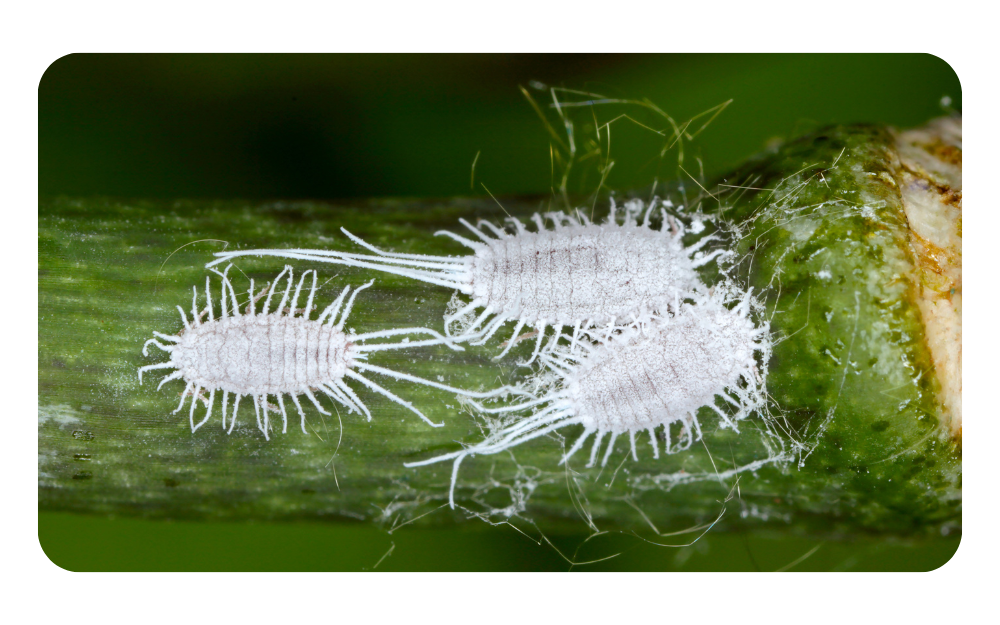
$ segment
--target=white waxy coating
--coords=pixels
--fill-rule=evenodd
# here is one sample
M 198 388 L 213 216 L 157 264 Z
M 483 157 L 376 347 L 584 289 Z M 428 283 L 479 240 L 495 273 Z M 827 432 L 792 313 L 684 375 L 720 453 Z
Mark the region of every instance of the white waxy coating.
M 328 382 L 341 379 L 354 364 L 352 345 L 345 334 L 335 327 L 301 317 L 260 315 L 224 318 L 194 326 L 184 331 L 174 349 L 173 358 L 184 378 L 204 388 L 214 388 L 243 395 L 280 394 L 303 388 L 317 388 Z
M 580 363 L 575 373 L 567 381 L 568 399 L 585 427 L 613 433 L 636 432 L 679 421 L 709 404 L 725 389 L 737 387 L 741 376 L 750 374 L 755 346 L 753 342 L 754 327 L 746 318 L 720 307 L 703 316 L 681 315 L 663 323 L 650 324 L 642 331 L 633 329 L 611 338 Z
M 477 250 L 470 263 L 472 294 L 475 300 L 496 310 L 507 311 L 508 317 L 523 318 L 530 327 L 541 321 L 571 326 L 581 320 L 588 320 L 595 325 L 603 325 L 614 319 L 627 320 L 630 314 L 654 310 L 665 301 L 671 300 L 676 292 L 687 292 L 697 285 L 698 278 L 688 254 L 677 237 L 645 227 L 589 224 L 564 226 L 553 231 L 529 232 L 490 241 Z

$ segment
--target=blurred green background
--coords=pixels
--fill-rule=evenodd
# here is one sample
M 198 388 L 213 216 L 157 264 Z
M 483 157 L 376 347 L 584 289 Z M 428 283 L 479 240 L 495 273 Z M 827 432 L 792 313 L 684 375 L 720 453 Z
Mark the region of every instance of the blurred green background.
M 547 194 L 552 187 L 549 133 L 518 87 L 523 85 L 542 107 L 552 100 L 542 85 L 587 91 L 611 98 L 647 98 L 680 122 L 732 98 L 732 102 L 686 150 L 685 166 L 715 178 L 773 142 L 831 123 L 870 122 L 912 127 L 944 113 L 942 98 L 961 111 L 960 80 L 946 62 L 931 55 L 72 55 L 54 61 L 39 84 L 39 191 L 41 196 L 145 198 L 326 199 L 381 196 L 436 197 L 483 195 L 482 181 L 496 196 Z M 39 512 L 39 540 L 52 561 L 71 570 L 363 570 L 482 570 L 564 570 L 570 567 L 550 545 L 536 545 L 509 527 L 489 527 L 475 520 L 458 529 L 398 531 L 392 535 L 372 526 L 237 523 L 168 523 Z M 692 547 L 662 548 L 625 536 L 603 537 L 584 546 L 581 559 L 623 551 L 623 555 L 583 570 L 777 570 L 810 553 L 793 570 L 930 570 L 946 562 L 959 546 L 957 536 L 918 545 L 879 537 L 859 537 L 852 543 L 746 533 L 708 534 Z M 605 185 L 622 191 L 676 175 L 676 162 L 658 158 L 663 138 L 626 119 L 612 124 L 611 158 L 616 162 Z M 641 107 L 604 106 L 574 110 L 578 138 L 593 135 L 595 127 L 624 112 L 640 123 L 662 128 L 664 121 Z M 595 164 L 582 167 L 570 190 L 586 194 L 596 188 Z M 550 537 L 563 553 L 572 554 L 585 537 L 583 524 L 579 536 Z M 476 185 L 469 185 L 474 160 Z

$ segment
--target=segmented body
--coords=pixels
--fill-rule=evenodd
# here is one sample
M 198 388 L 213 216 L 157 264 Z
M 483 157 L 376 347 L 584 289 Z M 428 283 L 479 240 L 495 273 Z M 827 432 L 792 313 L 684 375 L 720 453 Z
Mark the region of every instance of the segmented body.
M 576 365 L 566 380 L 566 397 L 573 413 L 581 416 L 581 423 L 588 429 L 616 434 L 646 430 L 666 424 L 682 421 L 713 401 L 725 388 L 737 388 L 741 377 L 752 378 L 755 330 L 747 320 L 722 309 L 700 310 L 700 317 L 690 313 L 690 308 L 682 308 L 685 313 L 666 320 L 654 320 L 644 327 L 629 327 L 599 344 Z M 574 356 L 567 353 L 563 360 Z
M 455 486 L 459 464 L 468 455 L 497 453 L 570 425 L 583 425 L 584 431 L 560 461 L 565 462 L 578 451 L 589 437 L 596 434 L 587 466 L 594 466 L 604 435 L 612 434 L 601 463 L 606 465 L 619 435 L 629 434 L 632 458 L 637 459 L 635 434 L 647 431 L 655 458 L 660 455 L 655 430 L 662 427 L 667 454 L 685 450 L 702 435 L 697 413 L 703 407 L 710 407 L 720 418 L 722 427 L 737 429 L 737 423 L 763 404 L 762 382 L 770 352 L 767 326 L 756 327 L 748 316 L 751 299 L 749 292 L 735 308 L 726 308 L 722 296 L 695 291 L 687 295 L 695 301 L 681 304 L 667 316 L 652 316 L 627 326 L 608 326 L 605 330 L 576 331 L 565 344 L 556 333 L 539 355 L 546 368 L 537 378 L 542 394 L 530 402 L 489 409 L 476 405 L 483 413 L 502 414 L 530 413 L 493 432 L 487 439 L 464 450 L 406 465 L 414 467 L 453 459 L 452 492 Z M 719 398 L 733 407 L 728 413 L 716 405 Z M 679 435 L 676 443 L 672 442 L 671 427 L 675 425 Z
M 646 206 L 638 199 L 627 202 L 620 216 L 613 201 L 607 221 L 597 226 L 582 214 L 548 213 L 531 217 L 538 229 L 530 233 L 518 219 L 509 218 L 514 235 L 483 220 L 477 227 L 460 220 L 479 240 L 471 240 L 447 231 L 438 232 L 474 250 L 472 255 L 458 258 L 385 252 L 344 231 L 353 240 L 376 255 L 304 249 L 219 252 L 210 266 L 239 256 L 252 255 L 301 259 L 374 269 L 456 289 L 472 299 L 459 310 L 445 316 L 445 334 L 453 335 L 452 324 L 478 310 L 483 311 L 457 333 L 474 345 L 483 344 L 507 321 L 518 322 L 506 347 L 497 358 L 506 354 L 525 325 L 538 332 L 534 352 L 527 364 L 537 358 L 547 326 L 585 328 L 612 323 L 626 323 L 650 313 L 667 311 L 671 303 L 699 284 L 696 269 L 727 252 L 721 249 L 705 254 L 699 250 L 715 237 L 707 236 L 687 248 L 682 243 L 685 229 L 655 201 Z M 651 213 L 658 208 L 664 225 L 658 231 L 650 227 Z M 551 222 L 552 229 L 545 228 L 544 218 Z
M 227 273 L 214 272 L 221 277 L 221 318 L 215 319 L 208 278 L 205 287 L 206 308 L 199 311 L 196 287 L 193 295 L 190 324 L 182 308 L 178 306 L 185 328 L 175 335 L 153 333 L 168 345 L 151 338 L 143 347 L 144 356 L 150 343 L 171 354 L 170 361 L 139 368 L 140 384 L 145 371 L 164 368 L 176 369 L 159 384 L 181 378 L 187 383 L 175 413 L 181 410 L 187 397 L 192 396 L 189 419 L 194 432 L 211 418 L 216 391 L 222 391 L 222 422 L 225 429 L 229 393 L 235 395 L 228 433 L 233 431 L 241 397 L 252 397 L 258 428 L 269 438 L 269 412 L 281 412 L 283 432 L 287 431 L 287 415 L 282 396 L 289 395 L 300 414 L 302 431 L 306 433 L 305 416 L 297 396 L 305 395 L 322 414 L 331 414 L 322 407 L 313 392 L 321 392 L 349 410 L 372 418 L 371 412 L 345 380 L 351 378 L 420 416 L 427 424 L 439 426 L 410 404 L 361 374 L 367 372 L 422 384 L 468 397 L 490 397 L 515 390 L 505 387 L 486 393 L 471 392 L 372 365 L 365 360 L 370 352 L 444 344 L 456 350 L 463 349 L 447 337 L 426 328 L 395 329 L 363 334 L 345 333 L 343 328 L 358 293 L 372 282 L 354 290 L 340 315 L 349 287 L 313 321 L 310 317 L 317 288 L 317 272 L 305 271 L 291 297 L 293 270 L 287 265 L 270 286 L 256 295 L 251 279 L 246 308 L 242 314 Z M 429 334 L 431 339 L 394 343 L 367 343 L 371 340 L 410 334 Z M 297 306 L 306 278 L 312 273 L 312 281 L 305 309 L 297 317 Z M 268 310 L 277 285 L 287 273 L 287 286 L 274 312 Z M 196 424 L 194 414 L 198 398 L 204 399 L 206 416 Z M 267 294 L 261 315 L 256 312 L 256 301 Z M 268 403 L 269 396 L 276 398 L 277 408 Z M 208 399 L 202 398 L 202 390 L 210 392 Z
M 346 334 L 329 325 L 305 318 L 273 315 L 231 317 L 195 326 L 183 332 L 174 348 L 172 359 L 184 378 L 203 388 L 215 388 L 244 395 L 261 395 L 286 393 L 305 388 L 317 388 L 332 381 L 343 379 L 347 370 L 354 367 L 356 353 Z
M 648 313 L 673 298 L 676 292 L 686 292 L 698 283 L 698 275 L 679 238 L 649 228 L 630 224 L 571 224 L 550 231 L 528 232 L 487 241 L 477 245 L 462 281 L 470 284 L 473 301 L 497 311 L 499 315 L 522 319 L 530 327 L 546 324 L 571 327 L 582 320 L 588 325 L 603 325 L 615 320 L 628 320 L 631 315 Z

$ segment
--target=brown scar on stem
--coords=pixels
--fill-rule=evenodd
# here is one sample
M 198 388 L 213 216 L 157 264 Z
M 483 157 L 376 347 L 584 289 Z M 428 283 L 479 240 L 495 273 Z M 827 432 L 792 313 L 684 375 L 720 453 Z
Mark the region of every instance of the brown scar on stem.
M 896 145 L 899 159 L 897 175 L 902 183 L 899 187 L 909 231 L 910 244 L 917 274 L 915 300 L 925 328 L 925 339 L 941 389 L 939 418 L 955 440 L 961 445 L 962 433 L 962 345 L 961 311 L 962 303 L 962 259 L 961 118 L 945 118 L 932 121 L 923 127 L 898 133 Z

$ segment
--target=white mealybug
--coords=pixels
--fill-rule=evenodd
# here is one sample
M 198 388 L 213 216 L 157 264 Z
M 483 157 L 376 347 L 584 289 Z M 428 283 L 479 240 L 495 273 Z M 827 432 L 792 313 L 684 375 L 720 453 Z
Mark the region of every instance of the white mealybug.
M 532 216 L 538 230 L 530 233 L 517 218 L 508 218 L 515 230 L 514 235 L 483 220 L 475 227 L 463 219 L 459 221 L 479 238 L 477 242 L 447 231 L 438 232 L 472 249 L 474 254 L 462 258 L 393 253 L 380 250 L 343 230 L 348 237 L 377 255 L 302 249 L 264 249 L 216 253 L 217 259 L 207 267 L 240 256 L 272 256 L 331 263 L 379 270 L 455 289 L 472 298 L 470 303 L 445 318 L 445 333 L 451 335 L 450 324 L 478 309 L 484 310 L 462 333 L 474 345 L 484 344 L 506 321 L 517 320 L 511 340 L 497 358 L 506 354 L 525 325 L 538 331 L 535 349 L 527 364 L 536 360 L 547 326 L 577 329 L 629 321 L 653 312 L 664 312 L 677 293 L 687 293 L 700 284 L 696 268 L 727 252 L 721 249 L 706 254 L 698 250 L 717 237 L 707 236 L 687 248 L 682 243 L 685 227 L 674 220 L 655 199 L 645 209 L 641 200 L 626 201 L 620 225 L 614 200 L 606 222 L 594 225 L 584 214 L 545 213 L 554 229 L 547 229 L 540 214 Z M 650 216 L 657 207 L 663 219 L 660 231 L 650 228 Z M 484 226 L 495 238 L 485 235 Z
M 320 405 L 313 391 L 320 391 L 353 412 L 364 413 L 370 421 L 372 414 L 344 379 L 351 378 L 415 413 L 432 426 L 437 426 L 412 405 L 359 373 L 373 372 L 399 380 L 415 382 L 468 397 L 486 398 L 514 390 L 507 387 L 484 393 L 470 392 L 366 363 L 367 354 L 372 352 L 444 344 L 456 350 L 463 349 L 436 331 L 424 328 L 396 329 L 362 334 L 344 333 L 343 328 L 358 293 L 373 283 L 367 283 L 351 293 L 338 322 L 337 316 L 350 290 L 349 285 L 315 320 L 309 319 L 317 287 L 316 271 L 305 271 L 292 295 L 293 269 L 287 265 L 270 286 L 255 295 L 252 278 L 249 290 L 250 300 L 244 312 L 240 313 L 235 291 L 225 272 L 212 271 L 221 277 L 221 317 L 215 318 L 210 290 L 210 279 L 206 278 L 205 295 L 206 307 L 199 313 L 197 290 L 194 286 L 190 323 L 182 308 L 178 306 L 184 326 L 175 336 L 154 332 L 155 336 L 172 344 L 162 344 L 154 338 L 143 344 L 143 355 L 151 343 L 172 355 L 170 361 L 138 368 L 140 385 L 144 371 L 171 367 L 177 370 L 161 380 L 157 390 L 169 381 L 182 378 L 187 384 L 174 415 L 181 410 L 188 395 L 192 396 L 190 419 L 192 433 L 207 422 L 211 415 L 216 391 L 222 390 L 222 422 L 225 430 L 229 393 L 235 394 L 229 434 L 235 425 L 239 403 L 244 395 L 252 398 L 259 428 L 269 440 L 268 395 L 276 396 L 278 408 L 269 408 L 281 414 L 284 434 L 287 430 L 287 416 L 282 397 L 289 394 L 301 417 L 301 428 L 305 432 L 305 417 L 298 399 L 299 394 L 307 396 L 321 413 L 329 415 Z M 434 337 L 426 340 L 365 344 L 371 340 L 409 334 L 425 334 Z M 205 417 L 196 425 L 193 412 L 203 389 L 209 391 Z M 278 282 L 287 274 L 287 285 L 276 310 L 268 312 Z M 311 272 L 312 281 L 305 310 L 296 310 L 306 278 Z M 267 291 L 262 313 L 256 313 L 256 303 Z
M 737 430 L 737 423 L 763 404 L 763 383 L 771 346 L 766 323 L 756 328 L 749 316 L 751 297 L 748 291 L 734 308 L 726 308 L 724 295 L 694 291 L 687 296 L 693 301 L 674 306 L 669 316 L 656 316 L 625 326 L 575 331 L 565 345 L 557 331 L 538 356 L 545 367 L 536 380 L 545 393 L 531 401 L 494 409 L 475 404 L 482 413 L 509 414 L 533 411 L 530 416 L 518 418 L 491 433 L 484 441 L 462 450 L 406 465 L 412 467 L 454 460 L 449 499 L 454 508 L 454 491 L 460 462 L 469 455 L 494 454 L 571 425 L 582 425 L 584 430 L 561 459 L 560 465 L 574 455 L 591 435 L 596 435 L 587 466 L 594 466 L 605 434 L 612 434 L 601 463 L 606 465 L 619 435 L 629 434 L 632 458 L 637 460 L 635 434 L 648 431 L 655 459 L 660 456 L 655 430 L 663 426 L 666 454 L 684 450 L 702 437 L 697 415 L 699 408 L 710 407 L 720 416 L 722 426 Z M 717 397 L 736 408 L 730 415 L 716 405 Z M 671 443 L 671 424 L 679 425 L 680 436 L 676 444 Z M 763 369 L 756 364 L 759 351 Z

